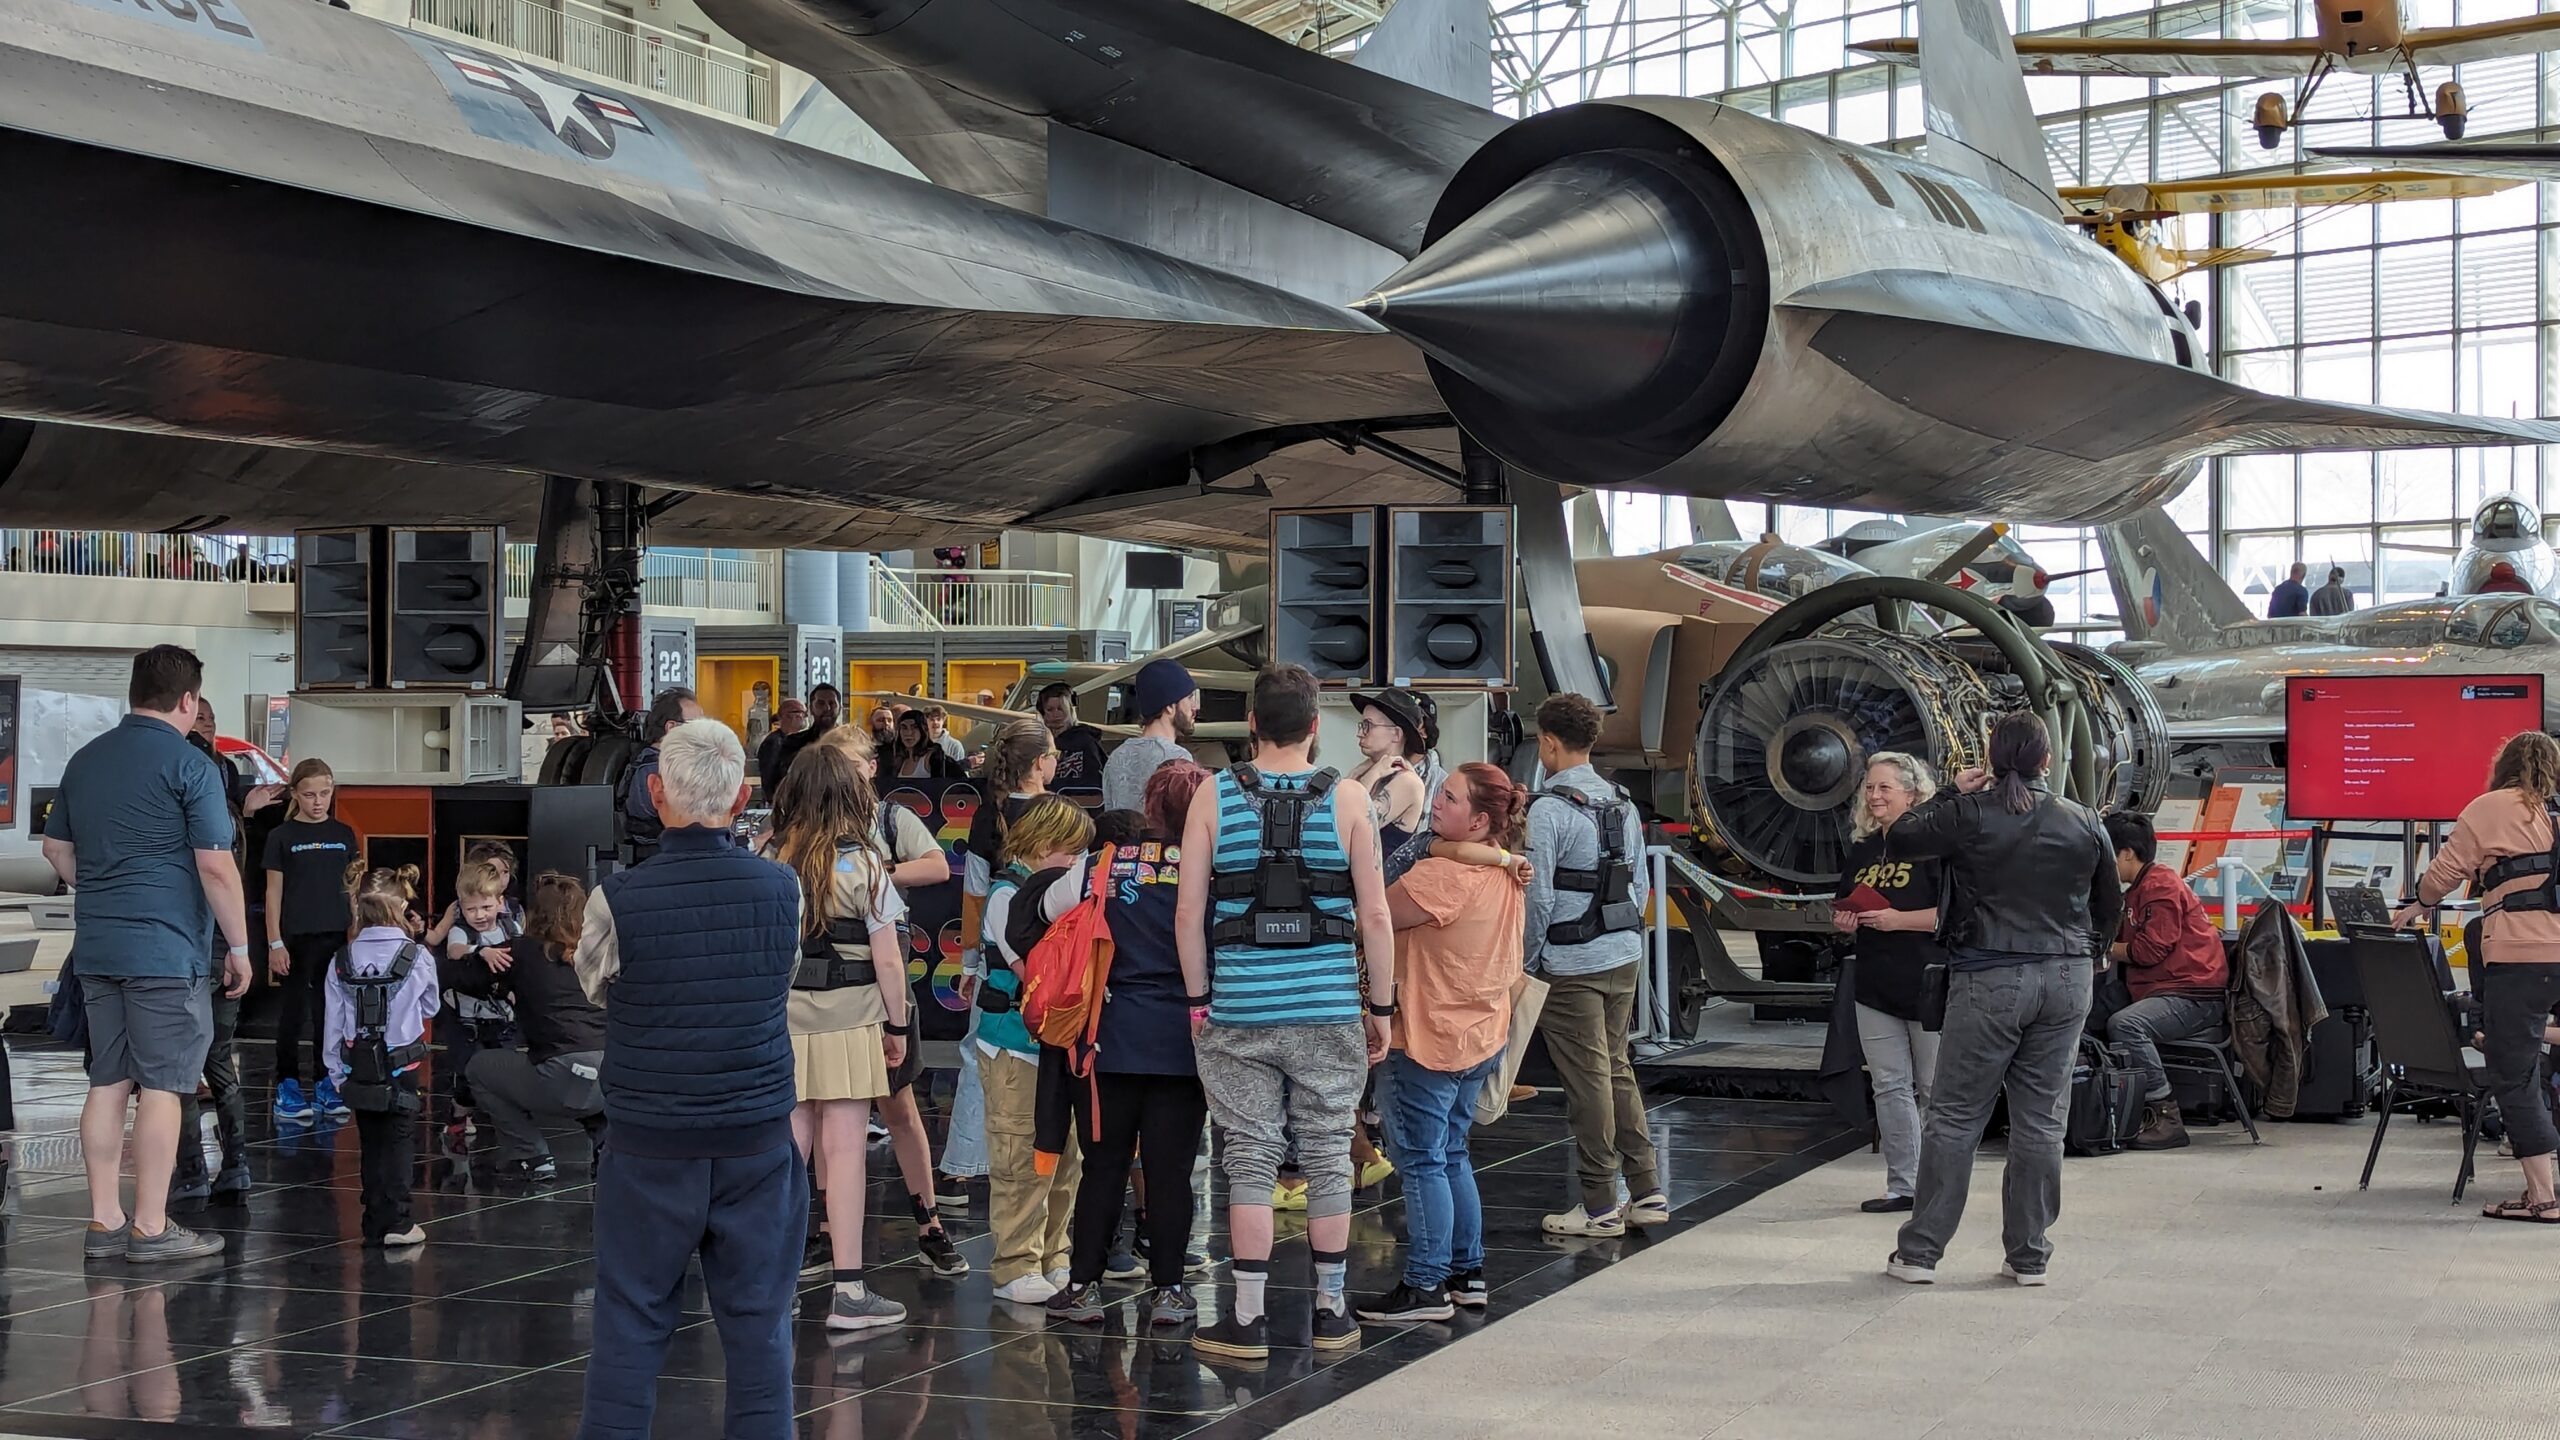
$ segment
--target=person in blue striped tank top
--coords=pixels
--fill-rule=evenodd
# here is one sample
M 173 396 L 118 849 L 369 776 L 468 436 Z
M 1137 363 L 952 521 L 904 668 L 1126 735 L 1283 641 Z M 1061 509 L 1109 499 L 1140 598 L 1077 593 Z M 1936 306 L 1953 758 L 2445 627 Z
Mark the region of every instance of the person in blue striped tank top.
M 1188 812 L 1183 849 L 1213 862 L 1183 868 L 1175 933 L 1192 1012 L 1198 1068 L 1212 1116 L 1225 1133 L 1220 1159 L 1228 1177 L 1236 1294 L 1223 1319 L 1193 1336 L 1204 1355 L 1251 1362 L 1269 1355 L 1264 1299 L 1272 1241 L 1271 1197 L 1287 1134 L 1294 1134 L 1307 1177 L 1309 1240 L 1318 1286 L 1309 1342 L 1321 1350 L 1354 1347 L 1360 1337 L 1343 1292 L 1351 1194 L 1350 1138 L 1368 1067 L 1384 1057 L 1394 1004 L 1393 934 L 1369 798 L 1361 785 L 1314 765 L 1317 681 L 1301 666 L 1279 664 L 1256 677 L 1248 719 L 1257 746 L 1253 761 L 1201 787 Z

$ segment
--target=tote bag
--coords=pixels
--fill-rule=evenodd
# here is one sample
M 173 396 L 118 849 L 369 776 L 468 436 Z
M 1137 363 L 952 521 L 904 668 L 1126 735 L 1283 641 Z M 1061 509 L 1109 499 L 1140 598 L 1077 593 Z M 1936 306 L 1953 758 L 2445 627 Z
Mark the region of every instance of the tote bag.
M 1507 1114 L 1509 1095 L 1550 989 L 1548 982 L 1525 971 L 1512 990 L 1512 1010 L 1507 1043 L 1494 1073 L 1486 1079 L 1473 1107 L 1477 1124 L 1491 1124 Z

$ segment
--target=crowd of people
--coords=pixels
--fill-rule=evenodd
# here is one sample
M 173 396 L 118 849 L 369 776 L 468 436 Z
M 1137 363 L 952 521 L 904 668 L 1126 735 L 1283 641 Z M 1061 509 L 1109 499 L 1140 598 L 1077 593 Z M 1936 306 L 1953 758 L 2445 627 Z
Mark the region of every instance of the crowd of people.
M 169 646 L 136 660 L 130 719 L 71 763 L 44 848 L 79 897 L 74 963 L 93 1091 L 83 1118 L 93 1206 L 86 1253 L 144 1263 L 217 1253 L 224 1241 L 168 1220 L 173 1179 L 234 1198 L 249 1187 L 233 1029 L 252 966 L 237 851 L 247 815 L 288 804 L 263 841 L 265 966 L 276 997 L 277 1123 L 352 1122 L 360 1162 L 360 1238 L 398 1256 L 426 1243 L 408 1193 L 420 1133 L 531 1181 L 556 1174 L 552 1137 L 574 1123 L 594 1147 L 600 1254 L 586 1431 L 643 1433 L 684 1270 L 698 1261 L 725 1324 L 732 1423 L 751 1431 L 789 1415 L 791 1306 L 802 1278 L 830 1281 L 826 1326 L 849 1333 L 900 1325 L 905 1310 L 867 1285 L 863 1262 L 873 1117 L 887 1130 L 924 1262 L 945 1276 L 969 1270 L 938 1216 L 984 1175 L 996 1297 L 1073 1324 L 1101 1319 L 1106 1281 L 1144 1282 L 1143 1316 L 1228 1364 L 1265 1357 L 1275 1207 L 1305 1209 L 1319 1348 L 1349 1346 L 1367 1321 L 1428 1322 L 1486 1302 L 1482 1209 L 1467 1148 L 1481 1093 L 1497 1084 L 1530 963 L 1553 975 L 1547 1025 L 1577 1138 L 1582 1202 L 1546 1221 L 1556 1234 L 1611 1234 L 1666 1218 L 1625 1050 L 1644 878 L 1634 805 L 1586 765 L 1601 719 L 1587 700 L 1557 696 L 1541 710 L 1542 754 L 1560 787 L 1534 796 L 1492 765 L 1439 766 L 1429 697 L 1400 689 L 1359 697 L 1361 765 L 1350 778 L 1315 763 L 1319 687 L 1293 665 L 1262 673 L 1249 700 L 1250 760 L 1212 774 L 1189 751 L 1199 691 L 1177 663 L 1149 664 L 1132 685 L 1142 732 L 1109 760 L 1060 693 L 992 736 L 974 770 L 989 795 L 965 849 L 971 1029 L 939 1166 L 915 1094 L 923 1063 L 899 931 L 908 893 L 952 878 L 952 861 L 911 809 L 880 800 L 885 781 L 951 773 L 964 762 L 934 706 L 847 726 L 831 686 L 772 712 L 762 776 L 750 776 L 738 735 L 672 689 L 647 714 L 622 814 L 635 861 L 591 891 L 562 874 L 523 875 L 505 843 L 471 846 L 440 909 L 424 911 L 417 868 L 370 863 L 325 761 L 305 758 L 278 790 L 247 787 L 211 755 L 199 662 Z M 1354 1187 L 1396 1167 L 1372 1150 L 1361 1114 L 1375 1115 L 1406 1182 L 1409 1263 L 1385 1294 L 1349 1295 L 1346 1254 Z M 1194 1162 L 1211 1145 L 1227 1177 L 1235 1293 L 1213 1324 L 1197 1324 Z M 1080 1036 L 1042 1018 L 1043 978 L 1065 931 L 1109 936 L 1111 963 Z M 221 1165 L 205 1167 L 191 1108 L 201 1079 L 220 1118 Z M 752 840 L 737 823 L 762 781 L 771 817 Z M 132 1113 L 136 1180 L 127 1204 L 116 1164 Z M 1056 793 L 1071 762 L 1101 810 Z
M 942 1276 L 969 1270 L 939 1218 L 984 1175 L 995 1297 L 1070 1324 L 1102 1319 L 1107 1281 L 1144 1282 L 1143 1318 L 1226 1364 L 1267 1357 L 1276 1207 L 1304 1208 L 1317 1349 L 1355 1345 L 1362 1323 L 1430 1323 L 1489 1298 L 1470 1130 L 1499 1090 L 1530 985 L 1574 1143 L 1575 1199 L 1541 1224 L 1551 1235 L 1612 1237 L 1671 1218 L 1627 1048 L 1649 896 L 1637 807 L 1591 764 L 1603 717 L 1587 699 L 1558 694 L 1538 707 L 1539 790 L 1481 762 L 1443 769 L 1430 697 L 1401 689 L 1356 696 L 1359 766 L 1347 775 L 1317 764 L 1318 682 L 1290 664 L 1257 675 L 1247 705 L 1250 757 L 1212 773 L 1188 751 L 1200 696 L 1179 664 L 1152 662 L 1132 686 L 1141 732 L 1108 759 L 1059 695 L 994 734 L 975 770 L 984 791 L 961 866 L 970 1022 L 940 1161 L 916 1098 L 924 1061 L 899 928 L 911 893 L 953 878 L 943 847 L 881 784 L 959 765 L 932 707 L 847 726 L 832 686 L 776 712 L 758 777 L 735 732 L 675 690 L 652 706 L 624 812 L 638 860 L 590 889 L 558 873 L 525 877 L 503 843 L 467 850 L 442 913 L 422 913 L 416 868 L 369 864 L 322 760 L 302 760 L 284 791 L 245 785 L 213 757 L 197 659 L 166 645 L 135 660 L 128 719 L 70 761 L 43 849 L 78 894 L 74 962 L 92 1086 L 81 1124 L 92 1211 L 85 1253 L 143 1264 L 213 1254 L 224 1242 L 169 1220 L 171 1195 L 248 1189 L 234 1030 L 252 967 L 238 856 L 245 816 L 288 802 L 264 844 L 266 965 L 277 992 L 277 1121 L 350 1117 L 359 1140 L 362 1239 L 397 1254 L 425 1243 L 408 1191 L 422 1115 L 465 1152 L 490 1135 L 502 1170 L 536 1180 L 556 1173 L 549 1135 L 576 1124 L 596 1152 L 597 1295 L 583 1434 L 644 1435 L 687 1268 L 698 1262 L 725 1345 L 731 1433 L 782 1433 L 791 1417 L 792 1315 L 802 1279 L 828 1280 L 826 1327 L 862 1333 L 907 1319 L 864 1275 L 871 1124 L 886 1128 L 922 1260 Z M 2227 973 L 2219 937 L 2139 816 L 2099 817 L 2046 788 L 2051 746 L 2039 719 L 2020 713 L 1993 727 L 1986 764 L 1939 785 L 1918 756 L 1870 756 L 1834 920 L 1855 950 L 1848 982 L 1876 1095 L 1887 1179 L 1868 1211 L 1906 1213 L 1886 1271 L 1928 1284 L 1959 1222 L 1994 1096 L 2009 1096 L 2004 1275 L 2045 1283 L 2073 1052 L 2092 1030 L 2122 1048 L 2147 1103 L 2138 1149 L 2187 1144 L 2156 1045 L 2213 1030 Z M 2486 1046 L 2528 1188 L 2489 1214 L 2556 1220 L 2549 1116 L 2526 1100 L 2560 965 L 2552 878 L 2496 880 L 2499 859 L 2551 854 L 2560 745 L 2519 736 L 2420 886 L 2426 899 L 2489 878 Z M 1383 1294 L 1349 1295 L 1346 1256 L 1368 1111 L 1404 1179 L 1405 1265 Z M 1213 1323 L 1197 1323 L 1194 1164 L 1207 1145 L 1226 1176 L 1232 1293 Z M 192 1105 L 201 1080 L 217 1115 L 221 1164 L 205 1166 Z M 1101 813 L 1055 792 L 1076 755 Z M 1109 958 L 1078 1010 L 1061 1001 L 1097 952 Z M 762 781 L 771 819 L 752 839 L 737 824 Z M 135 1166 L 129 1205 L 118 1181 L 129 1110 Z

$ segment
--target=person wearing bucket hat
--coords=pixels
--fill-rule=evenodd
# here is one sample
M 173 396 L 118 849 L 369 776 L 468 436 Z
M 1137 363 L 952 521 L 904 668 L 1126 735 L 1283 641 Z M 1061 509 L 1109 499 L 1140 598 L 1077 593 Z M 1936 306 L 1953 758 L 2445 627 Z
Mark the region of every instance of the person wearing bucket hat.
M 1199 688 L 1190 673 L 1176 660 L 1161 657 L 1140 668 L 1133 685 L 1133 708 L 1143 727 L 1141 735 L 1120 744 L 1103 767 L 1101 783 L 1105 810 L 1142 809 L 1146 783 L 1158 767 L 1172 760 L 1192 758 L 1184 743 L 1194 726 L 1199 709 Z
M 1424 772 L 1437 739 L 1437 705 L 1427 694 L 1399 687 L 1352 697 L 1361 718 L 1355 734 L 1365 761 L 1347 777 L 1367 785 L 1383 853 L 1391 853 L 1404 846 L 1425 823 L 1432 787 Z

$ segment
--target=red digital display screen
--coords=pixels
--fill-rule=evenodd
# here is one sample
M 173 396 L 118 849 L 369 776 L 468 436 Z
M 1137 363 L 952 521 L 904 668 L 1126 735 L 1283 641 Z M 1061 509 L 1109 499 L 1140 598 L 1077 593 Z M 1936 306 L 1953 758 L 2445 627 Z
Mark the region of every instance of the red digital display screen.
M 2448 821 L 2485 789 L 2490 766 L 2506 739 L 2543 726 L 2543 676 L 2525 675 L 2355 676 L 2287 680 L 2287 814 L 2293 819 L 2327 821 Z

